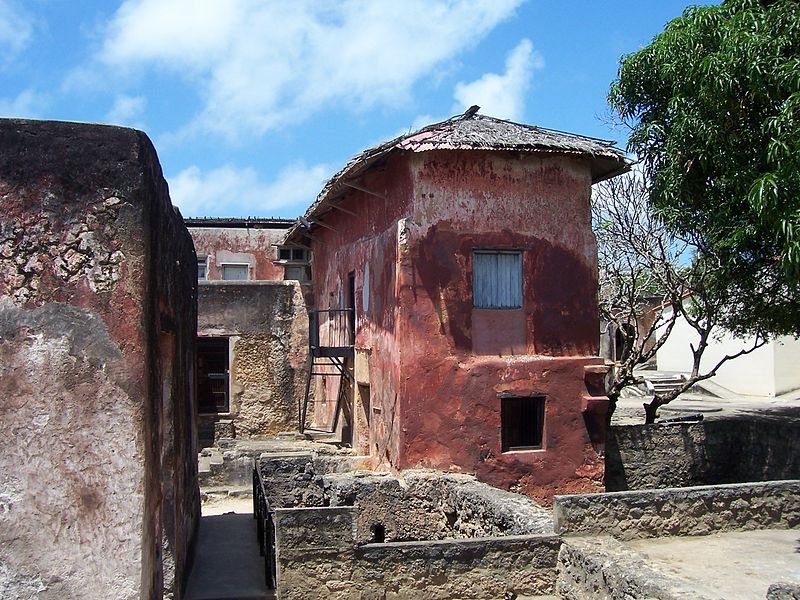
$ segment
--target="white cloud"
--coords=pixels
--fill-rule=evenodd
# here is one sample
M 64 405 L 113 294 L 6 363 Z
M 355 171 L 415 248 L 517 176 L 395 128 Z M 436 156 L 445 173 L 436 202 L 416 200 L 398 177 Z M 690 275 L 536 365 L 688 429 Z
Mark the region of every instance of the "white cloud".
M 217 56 L 225 52 L 229 43 L 237 37 L 238 29 L 246 18 L 244 11 L 246 2 L 239 0 L 149 0 L 126 0 L 119 8 L 107 30 L 103 51 L 103 59 L 110 64 L 117 65 L 154 62 L 175 68 L 193 67 L 202 70 L 215 61 Z
M 46 103 L 45 98 L 31 89 L 26 89 L 13 98 L 0 98 L 0 118 L 38 118 Z
M 232 137 L 245 133 L 259 134 L 286 124 L 300 121 L 324 107 L 341 106 L 357 111 L 377 105 L 394 106 L 408 102 L 413 84 L 476 43 L 501 21 L 511 16 L 521 0 L 406 0 L 402 2 L 368 2 L 349 0 L 333 3 L 302 0 L 287 2 L 279 0 L 126 0 L 106 29 L 100 58 L 106 65 L 119 69 L 155 67 L 180 74 L 198 88 L 205 105 L 190 125 L 190 130 L 214 131 Z
M 5 60 L 8 60 L 9 54 L 13 55 L 22 50 L 29 43 L 33 29 L 32 22 L 29 17 L 8 0 L 0 0 L 0 48 L 5 55 Z
M 106 122 L 113 124 L 134 127 L 141 129 L 145 128 L 141 119 L 144 113 L 146 105 L 146 98 L 142 96 L 136 96 L 120 95 L 115 98 L 114 103 L 105 117 Z
M 504 74 L 487 73 L 477 80 L 469 83 L 459 82 L 454 89 L 455 104 L 453 111 L 458 113 L 475 104 L 481 107 L 481 113 L 511 120 L 520 120 L 524 118 L 525 99 L 534 71 L 543 67 L 544 63 L 540 54 L 535 50 L 531 41 L 524 39 L 507 55 Z
M 173 203 L 179 207 L 184 216 L 270 216 L 275 209 L 295 206 L 297 214 L 301 214 L 314 199 L 331 173 L 331 169 L 325 165 L 306 166 L 299 162 L 288 166 L 279 173 L 274 181 L 268 182 L 261 180 L 256 170 L 251 167 L 240 168 L 228 165 L 205 172 L 196 166 L 189 167 L 169 179 L 170 193 Z

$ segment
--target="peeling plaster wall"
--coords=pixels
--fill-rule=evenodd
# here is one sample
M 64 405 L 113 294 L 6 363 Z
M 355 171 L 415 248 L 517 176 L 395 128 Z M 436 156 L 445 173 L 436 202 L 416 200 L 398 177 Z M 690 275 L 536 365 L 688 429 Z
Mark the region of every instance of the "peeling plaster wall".
M 129 129 L 67 123 L 0 120 L 0 431 L 0 596 L 6 598 L 157 598 L 181 594 L 199 511 L 191 395 L 195 318 L 195 257 L 189 236 L 171 205 L 155 152 L 146 135 Z
M 207 256 L 207 280 L 222 280 L 221 264 L 226 263 L 248 263 L 250 280 L 281 281 L 284 277 L 284 267 L 273 263 L 276 257 L 275 245 L 280 244 L 286 232 L 285 228 L 274 229 L 268 228 L 191 227 L 189 230 L 192 236 L 198 256 Z
M 207 282 L 199 286 L 199 309 L 198 336 L 227 336 L 231 341 L 230 390 L 230 414 L 204 415 L 200 419 L 211 422 L 220 419 L 232 419 L 237 437 L 249 437 L 274 434 L 297 429 L 298 403 L 303 394 L 308 360 L 308 321 L 305 296 L 310 293 L 308 287 L 292 281 L 280 282 Z
M 355 396 L 355 447 L 396 468 L 425 467 L 470 472 L 498 487 L 520 491 L 546 503 L 556 493 L 602 490 L 603 465 L 587 432 L 587 407 L 603 408 L 605 400 L 587 385 L 592 369 L 603 368 L 598 353 L 596 248 L 589 217 L 590 172 L 588 161 L 578 157 L 515 155 L 499 152 L 440 151 L 391 155 L 382 167 L 371 171 L 359 185 L 388 197 L 384 199 L 351 190 L 339 202 L 358 218 L 335 210 L 319 217 L 332 229 L 315 229 L 313 275 L 319 308 L 343 307 L 348 272 L 355 272 L 357 329 L 355 370 L 357 382 L 370 385 L 370 407 L 360 407 L 360 389 Z M 523 250 L 523 309 L 508 311 L 480 311 L 472 307 L 472 250 L 477 248 Z M 501 453 L 499 396 L 503 393 L 547 395 L 545 437 L 542 451 Z M 331 423 L 336 390 L 329 389 L 317 420 Z

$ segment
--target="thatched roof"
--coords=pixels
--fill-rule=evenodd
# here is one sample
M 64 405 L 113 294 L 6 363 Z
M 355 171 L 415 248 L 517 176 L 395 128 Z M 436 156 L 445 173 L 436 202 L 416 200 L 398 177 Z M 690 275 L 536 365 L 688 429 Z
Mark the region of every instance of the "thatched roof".
M 315 217 L 329 209 L 329 205 L 340 195 L 351 188 L 360 175 L 394 152 L 422 152 L 436 150 L 477 150 L 522 152 L 526 153 L 586 156 L 591 160 L 592 183 L 596 183 L 627 171 L 630 167 L 622 151 L 616 148 L 614 142 L 517 123 L 475 113 L 477 106 L 465 113 L 439 123 L 432 124 L 364 151 L 352 158 L 339 172 L 329 179 L 313 204 L 308 208 L 303 219 L 287 233 L 287 240 L 299 229 L 308 225 Z

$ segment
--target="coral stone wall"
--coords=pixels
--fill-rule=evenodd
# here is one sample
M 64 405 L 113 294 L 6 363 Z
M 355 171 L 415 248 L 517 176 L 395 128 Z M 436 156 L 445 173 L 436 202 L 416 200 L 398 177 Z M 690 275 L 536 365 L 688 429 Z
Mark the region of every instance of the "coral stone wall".
M 305 296 L 309 294 L 309 288 L 293 281 L 277 282 L 206 282 L 199 286 L 199 305 L 198 336 L 228 337 L 230 346 L 230 412 L 217 415 L 200 415 L 201 426 L 220 419 L 232 419 L 236 437 L 250 437 L 296 430 L 298 426 L 298 408 L 304 389 L 308 357 L 308 321 Z
M 361 187 L 386 195 L 386 200 L 353 190 L 340 203 L 358 217 L 334 210 L 320 217 L 330 228 L 314 230 L 314 280 L 319 308 L 345 306 L 348 274 L 354 274 L 357 329 L 355 368 L 355 447 L 400 469 L 419 466 L 476 473 L 483 481 L 548 502 L 553 493 L 602 490 L 603 463 L 591 444 L 585 411 L 592 402 L 601 411 L 604 398 L 591 398 L 586 375 L 603 364 L 598 354 L 596 246 L 589 222 L 590 168 L 586 158 L 470 151 L 438 151 L 394 155 L 361 182 Z M 473 309 L 472 252 L 477 249 L 522 251 L 523 307 L 516 310 Z M 500 395 L 546 395 L 544 441 L 540 451 L 501 452 Z M 323 420 L 331 421 L 334 394 L 329 393 Z
M 153 146 L 143 133 L 127 129 L 67 123 L 0 120 L 0 432 L 0 591 L 7 598 L 160 598 L 165 593 L 180 597 L 199 511 L 194 441 L 192 393 L 195 325 L 195 256 L 190 238 L 170 201 Z
M 248 264 L 249 280 L 268 281 L 280 281 L 284 279 L 284 267 L 273 262 L 276 258 L 276 245 L 280 244 L 286 232 L 286 228 L 244 228 L 222 227 L 191 227 L 190 230 L 198 256 L 207 256 L 207 280 L 222 280 L 222 264 L 227 263 Z
M 555 532 L 565 535 L 597 535 L 605 533 L 622 540 L 667 536 L 685 536 L 708 535 L 715 532 L 748 530 L 770 528 L 796 528 L 800 523 L 800 480 L 631 491 L 589 495 L 560 496 L 555 498 L 554 507 Z
M 800 434 L 800 421 L 789 412 L 750 414 L 725 418 L 710 418 L 698 423 L 681 423 L 614 426 L 610 428 L 606 450 L 606 487 L 608 491 L 615 491 L 790 479 L 800 478 L 800 449 L 796 442 Z

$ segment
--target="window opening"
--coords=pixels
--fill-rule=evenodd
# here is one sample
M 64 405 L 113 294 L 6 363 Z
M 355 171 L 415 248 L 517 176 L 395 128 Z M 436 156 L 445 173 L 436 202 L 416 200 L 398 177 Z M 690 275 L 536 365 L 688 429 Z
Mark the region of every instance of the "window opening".
M 229 338 L 197 338 L 197 361 L 198 385 L 197 389 L 198 409 L 199 413 L 229 413 Z
M 371 543 L 385 543 L 385 526 L 381 523 L 375 523 L 371 525 L 372 538 Z
M 222 264 L 222 279 L 227 280 L 240 281 L 249 279 L 248 275 L 249 265 L 245 264 Z
M 297 246 L 298 247 L 290 246 L 278 246 L 278 260 L 284 261 L 288 261 L 305 263 L 309 262 L 308 248 Z
M 522 251 L 495 251 L 481 250 L 473 252 L 473 303 L 475 308 L 494 309 L 518 309 L 522 307 Z
M 197 262 L 198 275 L 198 280 L 207 280 L 207 257 L 198 257 Z
M 542 395 L 532 397 L 501 397 L 501 443 L 503 452 L 518 450 L 542 449 L 545 412 L 545 399 Z
M 308 267 L 303 265 L 286 265 L 284 268 L 284 280 L 297 280 L 301 282 L 306 282 L 310 280 L 309 271 Z

